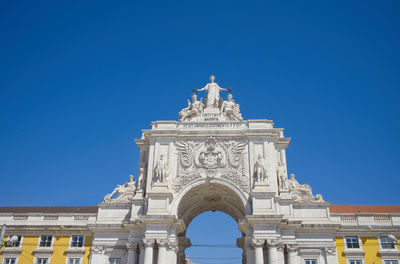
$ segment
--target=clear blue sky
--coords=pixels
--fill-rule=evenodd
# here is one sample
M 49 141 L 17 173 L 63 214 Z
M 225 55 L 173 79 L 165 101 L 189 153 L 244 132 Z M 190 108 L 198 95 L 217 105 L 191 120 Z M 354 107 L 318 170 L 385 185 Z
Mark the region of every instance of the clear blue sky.
M 285 135 L 293 138 L 287 153 L 289 173 L 295 173 L 299 181 L 311 185 L 315 193 L 321 193 L 327 201 L 334 203 L 363 204 L 399 204 L 399 140 L 400 116 L 399 102 L 400 66 L 400 3 L 396 1 L 156 1 L 5 1 L 0 2 L 0 175 L 2 182 L 2 206 L 34 206 L 95 205 L 118 184 L 126 182 L 130 173 L 137 174 L 138 152 L 133 140 L 141 135 L 140 129 L 148 128 L 152 120 L 177 120 L 179 110 L 185 106 L 192 89 L 203 87 L 213 72 L 222 87 L 231 87 L 245 119 L 265 118 L 274 120 L 276 127 L 285 127 Z M 206 217 L 200 223 L 219 220 Z

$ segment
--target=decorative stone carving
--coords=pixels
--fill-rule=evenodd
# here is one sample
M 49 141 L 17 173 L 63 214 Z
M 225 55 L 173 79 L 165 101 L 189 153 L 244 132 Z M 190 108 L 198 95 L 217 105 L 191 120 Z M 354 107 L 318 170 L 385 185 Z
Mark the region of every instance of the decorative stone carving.
M 153 247 L 155 243 L 155 239 L 151 239 L 145 238 L 143 240 L 143 245 L 146 247 Z
M 263 247 L 265 243 L 265 240 L 261 239 L 252 239 L 252 246 L 255 247 Z
M 221 109 L 225 116 L 228 120 L 237 120 L 235 121 L 243 120 L 242 116 L 240 112 L 239 104 L 236 104 L 233 98 L 232 94 L 228 94 L 227 99 L 228 97 L 228 100 L 223 102 Z
M 213 137 L 209 137 L 204 141 L 195 141 L 177 140 L 175 143 L 176 147 L 179 152 L 178 157 L 177 176 L 174 182 L 174 188 L 177 192 L 184 186 L 197 179 L 204 178 L 223 178 L 230 181 L 241 188 L 245 192 L 249 191 L 248 175 L 246 175 L 244 152 L 247 142 L 247 141 L 241 139 L 237 140 L 217 140 Z
M 207 84 L 204 88 L 198 89 L 196 89 L 192 92 L 196 93 L 202 91 L 207 91 L 206 101 L 205 99 L 206 108 L 220 108 L 220 91 L 226 91 L 230 92 L 232 90 L 229 88 L 220 88 L 218 84 L 214 82 L 215 80 L 215 76 L 211 74 L 210 79 L 211 82 Z
M 160 159 L 156 162 L 156 164 L 154 168 L 154 174 L 153 183 L 164 183 L 169 174 L 168 169 L 168 167 L 166 162 L 164 159 L 164 155 L 160 155 Z
M 268 239 L 267 242 L 267 246 L 272 247 L 277 247 L 278 245 L 279 243 L 280 245 L 281 241 L 277 239 Z
M 259 154 L 256 161 L 255 160 L 254 169 L 254 181 L 255 183 L 260 182 L 265 182 L 268 180 L 268 176 L 266 168 L 266 162 L 262 155 L 260 154 Z
M 288 190 L 288 181 L 286 169 L 285 166 L 286 168 L 285 164 L 279 164 L 277 169 L 277 173 L 278 179 L 279 190 Z
M 325 247 L 324 249 L 326 254 L 329 255 L 335 255 L 336 253 L 336 247 L 332 246 L 333 247 Z
M 167 246 L 169 241 L 167 240 L 169 239 L 157 239 L 157 243 L 159 246 L 166 247 Z
M 312 193 L 312 191 L 311 187 L 307 184 L 303 184 L 303 185 L 299 184 L 297 180 L 295 179 L 295 175 L 291 173 L 289 183 L 289 187 L 290 195 L 293 200 L 297 202 L 314 202 L 318 203 L 319 202 L 324 202 L 322 195 L 318 194 L 315 197 Z
M 130 175 L 130 180 L 126 183 L 122 185 L 117 185 L 117 186 L 113 191 L 111 194 L 107 194 L 104 199 L 104 203 L 128 203 L 132 201 L 132 199 L 136 192 L 137 187 L 137 183 L 135 182 L 134 177 L 133 175 Z M 117 194 L 115 198 L 112 197 L 116 194 Z
M 102 254 L 104 249 L 102 246 L 92 246 L 91 250 L 92 252 L 92 254 Z
M 298 249 L 298 245 L 296 244 L 286 244 L 286 247 L 289 252 L 291 251 L 296 252 Z

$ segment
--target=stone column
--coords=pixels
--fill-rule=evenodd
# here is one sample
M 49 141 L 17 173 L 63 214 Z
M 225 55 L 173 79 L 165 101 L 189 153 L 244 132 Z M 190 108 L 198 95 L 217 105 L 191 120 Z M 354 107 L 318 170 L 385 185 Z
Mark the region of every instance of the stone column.
M 286 246 L 288 253 L 288 264 L 297 264 L 297 254 L 298 246 L 295 244 L 287 244 Z
M 107 264 L 108 260 L 106 255 L 104 255 L 104 248 L 101 246 L 92 246 L 91 251 L 90 263 Z
M 145 248 L 144 244 L 142 242 L 139 246 L 139 264 L 144 264 Z
M 269 239 L 268 241 L 267 239 L 268 253 L 268 264 L 278 264 L 278 257 L 277 246 L 279 242 L 278 240 Z
M 332 247 L 325 247 L 324 249 L 326 257 L 326 263 L 329 264 L 338 264 L 338 259 L 336 253 L 336 247 L 334 246 L 330 246 Z
M 137 264 L 137 251 L 138 243 L 128 243 L 126 244 L 128 251 L 128 255 L 127 264 Z
M 166 239 L 157 239 L 158 247 L 158 264 L 168 264 L 167 253 L 167 246 L 168 240 Z
M 283 246 L 282 242 L 279 242 L 277 245 L 277 256 L 276 263 L 281 264 L 285 264 L 284 248 L 284 244 Z
M 144 258 L 144 264 L 153 264 L 153 248 L 155 241 L 154 239 L 148 239 L 144 238 L 143 241 L 145 247 Z
M 185 250 L 186 248 L 191 246 L 191 243 L 189 238 L 183 237 L 179 237 L 178 240 L 179 249 L 178 252 L 178 264 L 185 264 Z
M 266 240 L 258 239 L 253 239 L 252 242 L 255 252 L 255 264 L 264 264 L 264 259 L 263 248 L 265 241 Z
M 170 241 L 168 244 L 168 249 L 167 253 L 169 262 L 167 263 L 170 264 L 177 264 L 177 254 L 179 247 L 178 249 L 178 244 L 175 242 Z

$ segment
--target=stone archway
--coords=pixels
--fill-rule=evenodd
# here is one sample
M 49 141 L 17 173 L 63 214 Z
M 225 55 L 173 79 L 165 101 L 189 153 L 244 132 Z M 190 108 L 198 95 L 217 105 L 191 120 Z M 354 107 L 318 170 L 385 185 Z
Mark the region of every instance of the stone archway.
M 178 264 L 185 264 L 185 249 L 190 246 L 190 240 L 186 236 L 187 228 L 192 220 L 198 215 L 207 211 L 220 211 L 229 215 L 239 224 L 241 220 L 245 218 L 247 204 L 247 200 L 242 200 L 236 192 L 229 187 L 223 184 L 214 182 L 204 182 L 189 189 L 182 197 L 179 201 L 179 204 L 177 208 L 177 214 L 179 219 L 182 220 L 185 226 L 185 230 L 179 234 L 179 240 L 181 241 L 178 254 Z M 241 230 L 238 228 L 243 234 L 245 230 Z

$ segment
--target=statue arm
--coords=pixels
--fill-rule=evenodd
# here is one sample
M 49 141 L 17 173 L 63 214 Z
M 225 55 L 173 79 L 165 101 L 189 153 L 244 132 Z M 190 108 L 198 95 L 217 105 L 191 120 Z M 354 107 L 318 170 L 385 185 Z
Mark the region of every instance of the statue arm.
M 208 85 L 206 85 L 206 86 L 200 89 L 195 89 L 196 92 L 207 90 Z

